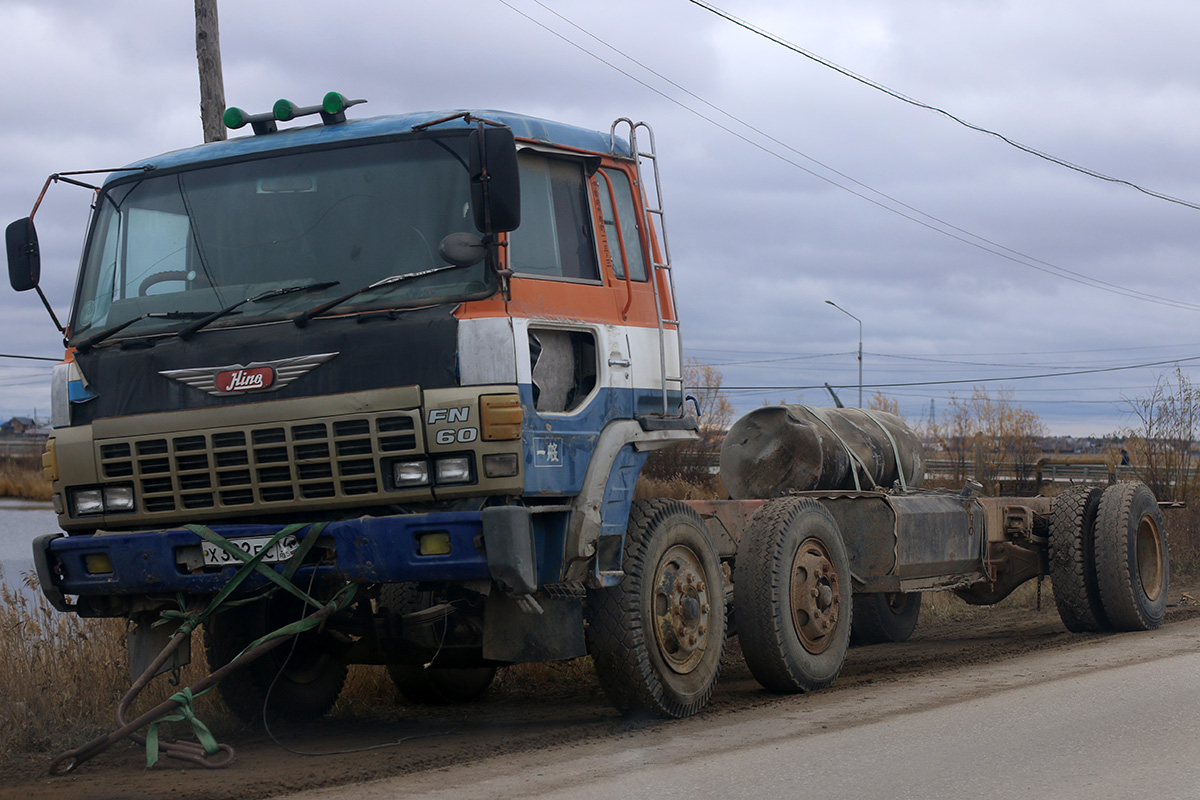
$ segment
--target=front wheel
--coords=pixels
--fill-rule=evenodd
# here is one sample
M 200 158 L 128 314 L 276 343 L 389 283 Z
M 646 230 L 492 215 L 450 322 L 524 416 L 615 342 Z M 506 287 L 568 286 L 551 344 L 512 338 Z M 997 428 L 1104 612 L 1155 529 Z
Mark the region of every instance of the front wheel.
M 324 715 L 335 703 L 343 687 L 347 674 L 347 665 L 326 652 L 327 635 L 315 629 L 299 634 L 294 642 L 285 642 L 223 679 L 218 685 L 218 690 L 230 710 L 243 721 L 250 722 L 261 719 L 265 708 L 272 714 L 291 721 L 308 721 Z M 270 632 L 300 619 L 307 612 L 302 603 L 291 595 L 280 593 L 263 601 L 230 608 L 214 615 L 205 624 L 205 645 L 210 669 L 214 671 L 235 659 L 247 645 Z
M 1142 483 L 1126 483 L 1109 486 L 1101 496 L 1095 528 L 1096 554 L 1096 576 L 1102 605 L 1113 630 L 1122 631 L 1150 630 L 1160 626 L 1165 614 L 1169 582 L 1169 561 L 1164 523 L 1153 493 Z
M 635 501 L 631 511 L 622 566 L 624 574 L 618 586 L 589 592 L 587 604 L 587 642 L 602 687 L 614 706 L 625 715 L 648 714 L 679 718 L 697 713 L 711 696 L 720 670 L 725 637 L 724 590 L 719 560 L 701 519 L 691 508 L 675 500 Z
M 734 582 L 734 600 L 743 655 L 751 672 L 766 690 L 783 693 L 814 691 L 829 686 L 840 672 L 850 641 L 852 610 L 848 556 L 836 522 L 821 504 L 808 498 L 787 498 L 768 502 L 753 516 L 740 542 Z

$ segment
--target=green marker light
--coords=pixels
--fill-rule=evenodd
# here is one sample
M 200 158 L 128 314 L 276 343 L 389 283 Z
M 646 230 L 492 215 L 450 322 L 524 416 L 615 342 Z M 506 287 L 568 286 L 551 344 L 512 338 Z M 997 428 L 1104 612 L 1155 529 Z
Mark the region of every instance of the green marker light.
M 235 107 L 228 107 L 223 114 L 223 121 L 226 127 L 230 129 L 238 129 L 242 127 L 246 124 L 246 114 L 242 109 Z
M 337 92 L 331 91 L 324 96 L 322 105 L 323 109 L 327 114 L 334 115 L 341 113 L 348 107 L 348 102 L 344 96 Z
M 296 116 L 297 108 L 294 104 L 285 99 L 280 99 L 273 105 L 273 114 L 276 120 L 281 121 L 287 121 L 291 120 Z

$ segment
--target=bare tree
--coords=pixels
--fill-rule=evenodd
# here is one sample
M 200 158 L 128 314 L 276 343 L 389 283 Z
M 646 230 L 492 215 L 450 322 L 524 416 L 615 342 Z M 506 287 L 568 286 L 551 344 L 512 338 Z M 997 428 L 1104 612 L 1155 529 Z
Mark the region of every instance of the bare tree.
M 721 445 L 732 421 L 734 408 L 722 390 L 723 375 L 716 368 L 689 359 L 682 372 L 687 393 L 696 399 L 699 410 L 699 430 L 701 438 L 697 441 L 687 442 L 668 448 L 651 452 L 643 471 L 648 477 L 664 479 L 680 478 L 699 485 L 712 479 L 711 467 L 716 464 Z
M 195 0 L 196 36 L 196 48 L 199 72 L 200 100 L 201 117 L 205 142 L 222 141 L 227 137 L 222 118 L 225 106 L 217 8 L 217 0 Z
M 1195 446 L 1200 419 L 1200 391 L 1177 366 L 1173 373 L 1161 374 L 1149 394 L 1133 398 L 1123 397 L 1123 402 L 1131 409 L 1137 424 L 1123 430 L 1133 469 L 1138 478 L 1148 486 L 1161 501 L 1189 501 L 1196 498 L 1200 487 L 1197 483 Z
M 975 387 L 970 398 L 960 399 L 952 394 L 945 423 L 931 426 L 933 436 L 941 445 L 949 457 L 954 469 L 954 481 L 964 481 L 970 476 L 981 482 L 990 493 L 997 490 L 1003 468 L 1012 467 L 1016 478 L 1018 491 L 1029 487 L 1039 453 L 1038 438 L 1044 434 L 1044 426 L 1037 414 L 1014 403 L 1011 390 L 1000 390 L 994 396 L 982 387 Z

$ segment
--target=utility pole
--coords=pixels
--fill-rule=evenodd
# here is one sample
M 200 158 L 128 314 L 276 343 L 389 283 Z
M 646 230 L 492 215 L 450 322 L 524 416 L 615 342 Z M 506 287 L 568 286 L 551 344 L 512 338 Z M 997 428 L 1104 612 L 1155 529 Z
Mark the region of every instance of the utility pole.
M 200 100 L 201 117 L 205 142 L 220 141 L 227 138 L 222 118 L 225 106 L 219 35 L 217 0 L 195 0 L 196 36 L 196 48 L 199 72 Z
M 863 409 L 863 375 L 862 371 L 863 361 L 862 328 L 862 321 L 857 317 L 830 300 L 826 300 L 825 303 L 830 305 L 853 319 L 857 322 L 859 327 L 858 350 L 857 356 L 858 364 L 858 407 Z

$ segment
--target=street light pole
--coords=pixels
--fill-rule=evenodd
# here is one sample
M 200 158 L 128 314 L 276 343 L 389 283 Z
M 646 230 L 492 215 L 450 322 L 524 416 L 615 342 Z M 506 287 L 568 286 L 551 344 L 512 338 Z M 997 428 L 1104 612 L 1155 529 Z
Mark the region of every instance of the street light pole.
M 858 407 L 863 409 L 863 371 L 862 330 L 862 321 L 857 317 L 830 300 L 824 301 L 858 322 L 859 327 L 858 350 L 857 356 L 858 362 Z

